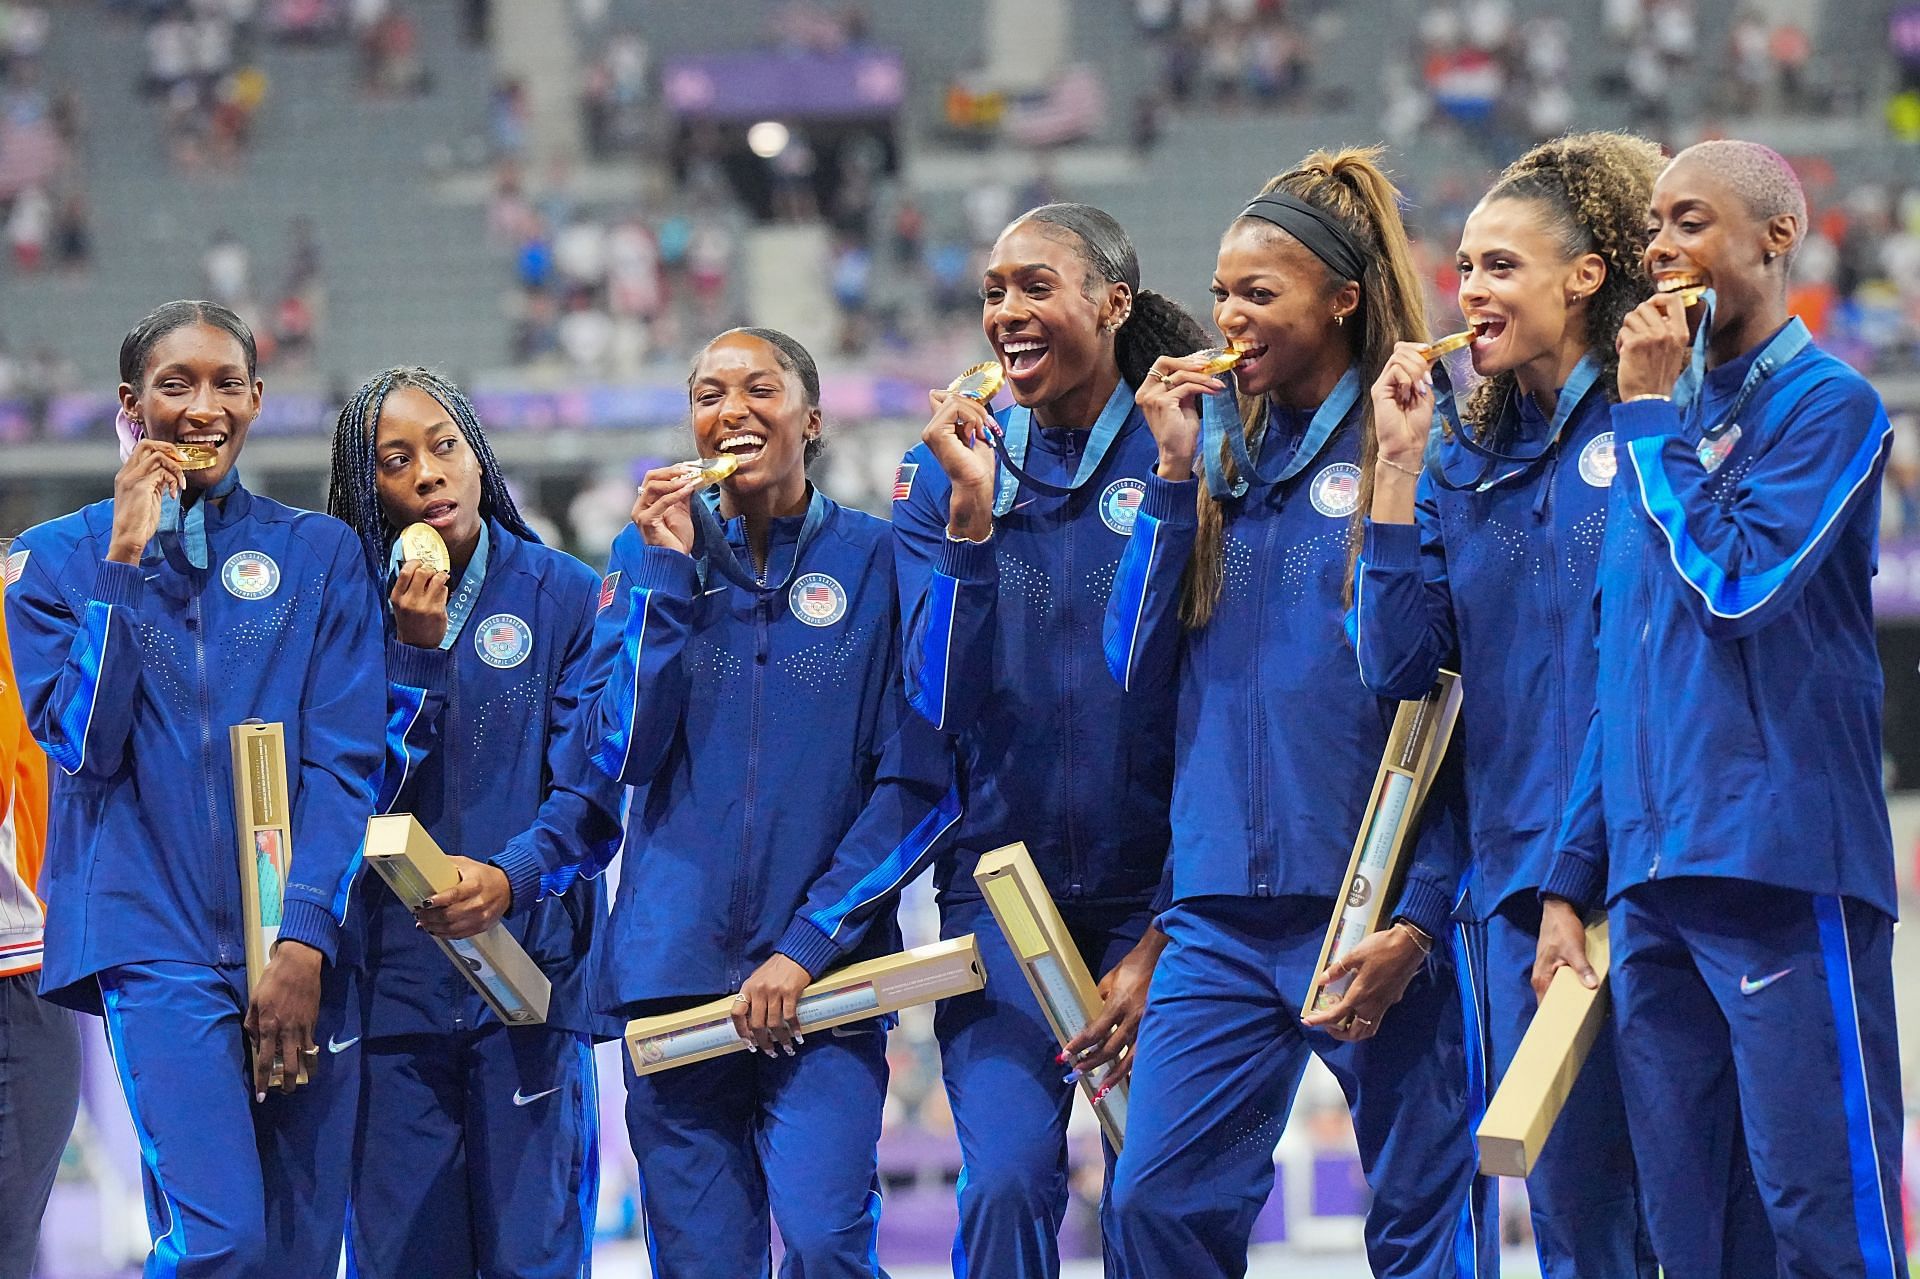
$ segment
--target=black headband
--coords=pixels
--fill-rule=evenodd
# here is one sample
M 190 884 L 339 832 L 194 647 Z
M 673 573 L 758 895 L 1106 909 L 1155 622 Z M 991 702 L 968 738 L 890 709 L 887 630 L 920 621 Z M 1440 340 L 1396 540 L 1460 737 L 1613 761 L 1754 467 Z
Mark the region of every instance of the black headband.
M 1366 259 L 1346 228 L 1323 210 L 1284 192 L 1274 192 L 1254 197 L 1240 216 L 1264 220 L 1287 231 L 1343 279 L 1358 281 L 1363 277 Z

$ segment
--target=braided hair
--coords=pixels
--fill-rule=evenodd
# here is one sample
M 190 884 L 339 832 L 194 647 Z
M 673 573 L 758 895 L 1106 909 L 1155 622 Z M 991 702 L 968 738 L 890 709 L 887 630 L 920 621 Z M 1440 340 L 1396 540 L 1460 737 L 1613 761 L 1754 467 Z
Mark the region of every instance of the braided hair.
M 386 571 L 390 546 L 399 531 L 391 526 L 378 499 L 375 443 L 380 415 L 388 394 L 408 387 L 430 395 L 445 409 L 478 460 L 481 471 L 480 517 L 494 520 L 521 539 L 536 543 L 541 541 L 520 514 L 469 401 L 454 384 L 429 369 L 416 366 L 385 369 L 358 389 L 339 412 L 334 433 L 328 499 L 328 512 L 352 528 L 360 540 L 370 569 L 378 580 Z
M 1013 223 L 1035 222 L 1067 232 L 1087 271 L 1082 291 L 1091 299 L 1101 284 L 1126 283 L 1132 296 L 1132 309 L 1115 334 L 1115 361 L 1126 384 L 1137 388 L 1145 381 L 1155 361 L 1163 355 L 1185 355 L 1210 345 L 1205 328 L 1179 304 L 1161 294 L 1141 288 L 1138 256 L 1128 234 L 1112 216 L 1095 206 L 1077 203 L 1056 203 L 1035 207 Z
M 1507 167 L 1481 204 L 1509 198 L 1532 201 L 1548 221 L 1567 262 L 1592 252 L 1605 262 L 1605 281 L 1587 300 L 1585 346 L 1603 365 L 1599 383 L 1610 399 L 1617 399 L 1618 352 L 1614 341 L 1624 319 L 1652 290 L 1642 255 L 1647 243 L 1646 218 L 1654 182 L 1665 162 L 1658 147 L 1645 138 L 1618 132 L 1592 132 L 1570 135 L 1537 145 Z M 1510 370 L 1486 379 L 1474 389 L 1463 411 L 1463 424 L 1482 440 L 1498 427 L 1503 408 L 1517 391 L 1516 375 Z

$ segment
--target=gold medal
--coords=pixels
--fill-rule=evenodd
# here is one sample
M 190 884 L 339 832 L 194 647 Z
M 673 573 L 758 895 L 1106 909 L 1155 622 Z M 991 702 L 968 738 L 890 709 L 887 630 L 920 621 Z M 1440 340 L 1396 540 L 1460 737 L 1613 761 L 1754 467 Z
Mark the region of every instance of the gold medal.
M 1206 362 L 1199 371 L 1206 375 L 1213 375 L 1232 369 L 1243 357 L 1245 353 L 1244 348 L 1235 343 L 1223 348 L 1208 348 L 1193 354 L 1206 357 Z
M 1668 274 L 1656 282 L 1656 292 L 1678 296 L 1684 308 L 1691 308 L 1701 301 L 1708 287 L 1703 277 L 1693 272 Z
M 1002 388 L 1005 376 L 1003 367 L 998 361 L 980 363 L 970 367 L 950 383 L 947 388 L 949 392 L 984 404 L 991 400 Z
M 183 471 L 193 472 L 212 468 L 218 462 L 218 453 L 215 448 L 196 444 L 175 443 L 171 445 L 178 457 Z
M 700 458 L 681 465 L 695 468 L 708 483 L 718 483 L 730 476 L 738 469 L 738 460 L 730 455 L 722 455 L 712 458 Z
M 436 572 L 450 573 L 451 566 L 449 554 L 443 538 L 435 528 L 423 522 L 416 522 L 403 529 L 399 538 L 403 561 L 417 561 Z
M 1427 361 L 1432 362 L 1454 352 L 1464 349 L 1470 345 L 1479 333 L 1476 327 L 1449 335 L 1424 345 L 1420 352 Z

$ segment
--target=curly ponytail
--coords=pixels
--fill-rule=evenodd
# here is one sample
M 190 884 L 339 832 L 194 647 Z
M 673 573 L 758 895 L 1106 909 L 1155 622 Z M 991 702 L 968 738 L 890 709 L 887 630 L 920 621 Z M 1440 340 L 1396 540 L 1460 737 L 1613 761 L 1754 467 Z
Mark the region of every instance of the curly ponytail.
M 1334 217 L 1347 231 L 1367 261 L 1359 283 L 1362 300 L 1344 328 L 1363 387 L 1372 385 L 1399 340 L 1427 340 L 1430 330 L 1424 292 L 1399 210 L 1401 195 L 1379 163 L 1385 148 L 1371 146 L 1312 152 L 1297 167 L 1270 180 L 1260 193 L 1285 192 Z M 1183 589 L 1182 619 L 1190 628 L 1206 625 L 1220 597 L 1224 575 L 1225 515 L 1202 483 L 1198 500 L 1199 526 Z M 1372 478 L 1377 448 L 1370 397 L 1364 397 L 1360 454 L 1361 490 L 1351 526 L 1345 593 L 1350 598 L 1365 516 L 1371 505 Z M 1240 396 L 1240 418 L 1251 441 L 1266 422 L 1267 406 L 1263 397 Z M 1230 481 L 1237 473 L 1230 453 L 1223 449 L 1219 457 L 1196 459 L 1196 471 L 1216 465 Z M 1288 233 L 1270 223 L 1242 218 L 1228 228 L 1229 232 L 1249 220 L 1277 237 Z M 1326 290 L 1331 295 L 1347 283 L 1327 267 Z
M 1076 203 L 1055 203 L 1037 207 L 1020 216 L 1013 225 L 1033 221 L 1067 232 L 1086 269 L 1086 291 L 1090 298 L 1100 283 L 1125 283 L 1132 297 L 1132 309 L 1115 334 L 1115 358 L 1121 375 L 1128 385 L 1137 388 L 1145 379 L 1155 360 L 1164 355 L 1185 355 L 1209 345 L 1208 335 L 1200 322 L 1172 299 L 1141 287 L 1138 256 L 1127 233 L 1111 215 L 1094 206 Z
M 1591 132 L 1567 136 L 1537 145 L 1507 167 L 1481 204 L 1503 199 L 1532 200 L 1550 222 L 1566 261 L 1593 252 L 1605 263 L 1605 281 L 1586 303 L 1586 349 L 1602 361 L 1600 384 L 1611 399 L 1617 399 L 1618 355 L 1614 340 L 1627 314 L 1651 293 L 1651 284 L 1641 256 L 1646 245 L 1645 225 L 1653 184 L 1665 162 L 1659 147 L 1643 137 L 1619 132 Z M 1498 424 L 1502 410 L 1517 387 L 1513 370 L 1486 379 L 1474 389 L 1461 415 L 1475 438 L 1485 438 Z

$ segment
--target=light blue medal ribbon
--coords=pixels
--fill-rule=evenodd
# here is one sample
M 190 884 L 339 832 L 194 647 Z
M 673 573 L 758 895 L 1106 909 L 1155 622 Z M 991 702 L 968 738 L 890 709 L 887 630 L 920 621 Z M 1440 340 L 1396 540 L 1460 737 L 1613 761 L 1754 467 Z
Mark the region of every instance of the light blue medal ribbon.
M 729 582 L 751 593 L 771 595 L 785 590 L 793 579 L 809 542 L 825 521 L 828 504 L 823 495 L 810 485 L 810 499 L 791 560 L 780 582 L 762 582 L 741 562 L 726 538 L 724 529 L 717 513 L 718 493 L 712 490 L 698 494 L 690 504 L 695 529 L 694 550 L 698 578 L 704 588 L 711 571 L 716 571 Z M 771 566 L 771 551 L 769 547 L 769 570 Z
M 1598 383 L 1603 366 L 1591 352 L 1581 357 L 1558 394 L 1543 444 L 1533 453 L 1509 453 L 1475 441 L 1460 421 L 1455 394 L 1445 367 L 1436 363 L 1432 370 L 1435 412 L 1450 430 L 1433 445 L 1430 467 L 1437 483 L 1453 491 L 1472 489 L 1483 491 L 1525 472 L 1551 453 L 1577 409 Z M 1480 460 L 1478 475 L 1465 480 L 1456 461 L 1461 451 Z M 1503 406 L 1499 425 L 1502 429 L 1515 411 L 1511 402 Z M 1515 468 L 1495 477 L 1494 473 L 1503 465 Z M 1503 429 L 1491 433 L 1497 438 L 1505 434 Z
M 1134 390 L 1123 378 L 1119 380 L 1091 430 L 1083 457 L 1072 482 L 1064 487 L 1035 479 L 1023 469 L 1032 428 L 1032 411 L 1015 405 L 1002 425 L 1001 437 L 990 436 L 1001 464 L 997 479 L 994 513 L 999 518 L 1011 512 L 1019 489 L 1023 484 L 1048 496 L 1063 496 L 1081 489 L 1094 475 L 1134 409 Z
M 163 495 L 155 537 L 177 539 L 187 563 L 203 571 L 208 567 L 209 553 L 205 527 L 206 503 L 210 500 L 223 500 L 237 488 L 239 480 L 237 469 L 230 469 L 224 478 L 205 492 L 190 506 L 184 506 L 176 495 Z
M 475 606 L 486 576 L 490 545 L 490 533 L 487 523 L 483 520 L 478 542 L 459 583 L 450 593 L 447 608 L 447 627 L 439 648 L 443 651 L 451 651 Z M 394 579 L 403 563 L 403 549 L 397 537 L 390 548 L 388 583 Z
M 1737 424 L 1739 415 L 1767 378 L 1791 361 L 1811 342 L 1811 335 L 1801 319 L 1795 316 L 1773 336 L 1753 361 L 1721 421 L 1703 432 L 1703 440 L 1717 439 L 1724 431 Z M 1693 381 L 1696 390 L 1705 377 L 1703 372 Z M 1704 350 L 1699 348 L 1700 368 L 1704 371 Z M 1701 332 L 1705 332 L 1710 315 L 1702 321 Z M 1675 403 L 1680 404 L 1679 388 L 1676 384 Z
M 1229 373 L 1225 391 L 1204 395 L 1201 405 L 1202 431 L 1201 446 L 1210 495 L 1217 501 L 1244 496 L 1253 481 L 1267 486 L 1291 479 L 1311 463 L 1360 400 L 1361 387 L 1358 369 L 1349 365 L 1325 401 L 1316 409 L 1299 444 L 1278 471 L 1270 475 L 1260 470 L 1252 457 L 1260 442 L 1250 448 L 1239 413 L 1235 382 Z M 1222 472 L 1223 445 L 1232 455 L 1239 473 L 1230 485 Z M 1263 421 L 1258 434 L 1263 442 L 1267 426 Z

